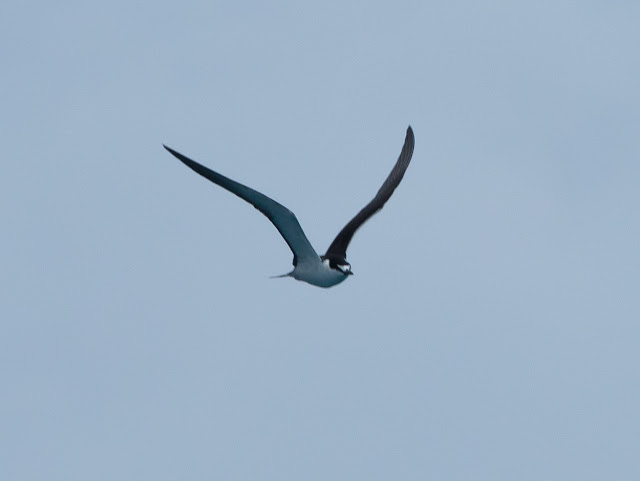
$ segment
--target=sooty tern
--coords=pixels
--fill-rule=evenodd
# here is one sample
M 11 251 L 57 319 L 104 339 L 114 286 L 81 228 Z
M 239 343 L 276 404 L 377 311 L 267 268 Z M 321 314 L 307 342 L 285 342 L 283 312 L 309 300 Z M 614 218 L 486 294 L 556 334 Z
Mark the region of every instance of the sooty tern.
M 383 207 L 401 181 L 411 159 L 414 148 L 414 135 L 410 125 L 407 130 L 404 145 L 396 164 L 373 199 L 340 231 L 323 256 L 319 256 L 311 245 L 293 212 L 265 195 L 217 173 L 164 145 L 167 150 L 192 170 L 251 204 L 271 221 L 287 243 L 293 253 L 293 271 L 277 277 L 290 277 L 316 286 L 328 288 L 340 283 L 352 274 L 351 266 L 346 260 L 346 250 L 356 230 L 373 215 Z

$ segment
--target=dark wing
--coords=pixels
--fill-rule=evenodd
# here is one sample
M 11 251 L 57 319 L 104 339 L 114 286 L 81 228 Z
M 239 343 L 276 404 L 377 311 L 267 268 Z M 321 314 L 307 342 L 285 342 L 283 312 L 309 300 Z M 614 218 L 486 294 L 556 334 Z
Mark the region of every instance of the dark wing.
M 412 157 L 415 142 L 412 128 L 409 126 L 407 130 L 404 145 L 397 161 L 392 170 L 374 198 L 342 229 L 329 247 L 324 257 L 339 260 L 346 260 L 346 250 L 353 236 L 359 227 L 373 215 L 380 210 L 389 199 L 401 181 Z
M 294 255 L 294 265 L 301 259 L 319 259 L 317 254 L 308 240 L 293 212 L 277 202 L 258 192 L 209 169 L 164 145 L 167 150 L 187 166 L 209 180 L 248 202 L 267 217 L 275 226 L 289 246 Z

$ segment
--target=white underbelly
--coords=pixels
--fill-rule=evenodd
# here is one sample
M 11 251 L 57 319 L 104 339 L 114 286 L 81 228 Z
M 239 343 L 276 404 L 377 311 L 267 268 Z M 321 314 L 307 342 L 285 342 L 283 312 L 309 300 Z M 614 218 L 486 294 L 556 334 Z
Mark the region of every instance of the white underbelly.
M 296 280 L 302 281 L 320 287 L 331 287 L 340 283 L 345 280 L 348 276 L 334 269 L 329 268 L 325 263 L 319 263 L 311 266 L 306 266 L 300 265 L 295 268 L 292 275 Z

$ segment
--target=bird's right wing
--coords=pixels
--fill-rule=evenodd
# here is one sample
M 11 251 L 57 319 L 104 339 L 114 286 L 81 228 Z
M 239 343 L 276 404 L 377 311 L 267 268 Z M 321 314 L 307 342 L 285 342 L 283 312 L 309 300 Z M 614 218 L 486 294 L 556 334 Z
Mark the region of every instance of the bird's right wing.
M 211 170 L 168 147 L 164 145 L 167 150 L 192 170 L 251 204 L 272 222 L 287 243 L 294 255 L 294 266 L 301 260 L 318 260 L 319 258 L 302 229 L 294 213 L 282 205 L 268 197 L 254 190 Z

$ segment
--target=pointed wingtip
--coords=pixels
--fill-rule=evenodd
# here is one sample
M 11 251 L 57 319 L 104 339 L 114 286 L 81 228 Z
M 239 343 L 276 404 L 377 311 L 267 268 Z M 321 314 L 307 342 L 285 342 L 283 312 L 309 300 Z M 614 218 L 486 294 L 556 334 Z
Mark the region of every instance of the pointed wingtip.
M 409 143 L 413 144 L 415 141 L 415 137 L 411 125 L 409 125 L 407 129 L 406 134 L 405 143 L 409 142 Z
M 194 162 L 193 161 L 185 156 L 176 151 L 169 147 L 165 144 L 162 144 L 165 149 L 175 157 L 179 160 L 187 165 L 191 165 L 189 164 Z
M 162 146 L 168 151 L 173 154 L 174 154 L 175 151 L 169 147 L 165 144 L 163 142 Z

